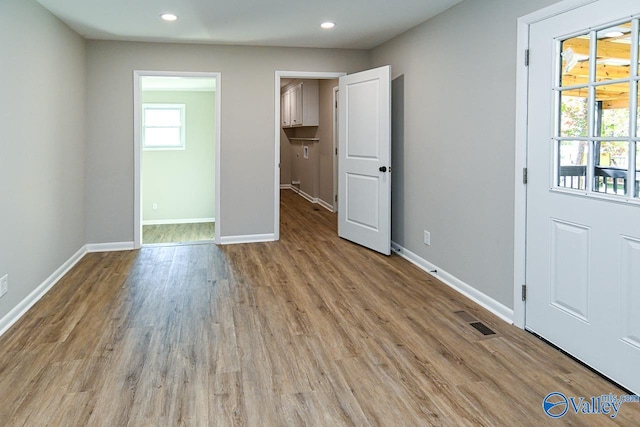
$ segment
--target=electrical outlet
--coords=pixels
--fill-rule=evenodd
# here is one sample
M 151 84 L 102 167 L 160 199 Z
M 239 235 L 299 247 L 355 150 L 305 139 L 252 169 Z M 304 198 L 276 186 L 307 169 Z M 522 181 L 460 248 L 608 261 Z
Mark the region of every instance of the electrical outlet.
M 424 236 L 423 240 L 425 245 L 429 245 L 430 247 L 431 243 L 430 236 L 430 232 L 426 230 L 424 230 Z
M 0 297 L 4 296 L 8 291 L 8 274 L 0 278 Z
M 157 210 L 158 209 L 158 205 L 157 203 L 153 203 L 152 206 L 153 210 Z

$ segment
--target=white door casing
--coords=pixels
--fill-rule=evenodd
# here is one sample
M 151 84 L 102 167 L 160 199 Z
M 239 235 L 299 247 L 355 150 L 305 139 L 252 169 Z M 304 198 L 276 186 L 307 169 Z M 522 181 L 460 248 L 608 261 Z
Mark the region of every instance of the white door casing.
M 337 79 L 347 74 L 343 72 L 324 72 L 302 71 L 275 71 L 274 87 L 275 101 L 274 148 L 275 157 L 274 184 L 274 233 L 273 240 L 279 240 L 280 234 L 280 142 L 282 105 L 281 88 L 281 78 L 296 79 Z
M 221 244 L 222 216 L 223 218 L 220 200 L 221 188 L 221 147 L 220 143 L 221 101 L 221 91 L 222 85 L 220 72 L 189 72 L 133 70 L 134 124 L 134 181 L 133 185 L 134 201 L 134 222 L 133 249 L 139 249 L 142 245 L 142 203 L 141 164 L 142 152 L 141 131 L 142 121 L 141 117 L 142 95 L 141 78 L 146 77 L 170 77 L 215 79 L 215 116 L 211 119 L 215 121 L 215 132 L 213 136 L 215 147 L 215 215 L 216 219 L 214 240 L 216 244 Z
M 556 100 L 563 88 L 556 88 L 555 74 L 560 68 L 560 41 L 626 21 L 632 16 L 640 14 L 640 4 L 633 0 L 602 0 L 533 24 L 530 28 L 531 61 L 529 66 L 527 156 L 528 169 L 526 243 L 526 275 L 527 293 L 525 327 L 546 339 L 630 390 L 640 393 L 640 370 L 636 369 L 640 356 L 640 219 L 640 200 L 631 197 L 602 195 L 600 191 L 589 191 L 589 185 L 581 190 L 559 188 L 557 159 L 561 157 L 562 136 L 556 128 L 561 125 L 557 119 Z M 637 52 L 632 55 L 634 75 L 630 79 L 632 110 L 638 103 L 632 99 L 637 96 Z M 588 141 L 594 148 L 602 139 L 592 129 L 589 134 L 574 139 Z M 630 148 L 638 144 L 634 117 L 631 121 L 632 134 L 628 137 Z M 589 154 L 587 170 L 592 170 L 597 156 Z M 584 92 L 589 92 L 592 101 L 597 88 L 592 83 Z M 596 121 L 590 112 L 590 127 L 595 128 Z M 594 177 L 588 173 L 583 182 L 593 182 Z M 639 31 L 637 22 L 633 31 Z
M 339 236 L 389 256 L 391 245 L 391 73 L 391 66 L 385 66 L 341 77 L 339 83 L 339 192 L 338 232 Z
M 339 118 L 339 108 L 338 104 L 339 92 L 339 87 L 333 87 L 333 128 L 334 129 L 333 136 L 333 151 L 332 155 L 333 159 L 333 204 L 334 212 L 338 212 L 338 185 L 339 179 L 338 164 L 339 156 L 338 158 Z

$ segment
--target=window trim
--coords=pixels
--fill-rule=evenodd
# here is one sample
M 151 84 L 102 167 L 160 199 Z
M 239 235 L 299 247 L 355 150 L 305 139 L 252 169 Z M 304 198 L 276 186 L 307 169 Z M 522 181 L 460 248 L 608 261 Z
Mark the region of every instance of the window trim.
M 141 133 L 142 151 L 165 151 L 186 150 L 186 104 L 182 103 L 143 103 L 141 118 L 142 120 Z M 146 136 L 146 128 L 155 129 L 164 128 L 171 129 L 180 128 L 180 144 L 168 146 L 147 145 L 145 136 Z M 179 110 L 180 114 L 180 126 L 146 126 L 146 110 Z

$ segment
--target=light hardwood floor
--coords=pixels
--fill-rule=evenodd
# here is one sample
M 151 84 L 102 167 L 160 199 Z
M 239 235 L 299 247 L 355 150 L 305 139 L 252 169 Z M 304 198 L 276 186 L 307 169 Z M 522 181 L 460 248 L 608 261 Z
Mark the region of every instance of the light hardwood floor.
M 213 241 L 215 237 L 215 223 L 210 222 L 208 223 L 169 224 L 153 225 L 143 225 L 142 240 L 143 244 L 156 244 L 179 243 L 203 241 L 209 240 Z
M 397 256 L 384 257 L 336 237 L 335 216 L 286 190 L 282 196 L 280 242 L 217 247 L 212 244 L 146 247 L 138 251 L 89 254 L 0 339 L 0 426 L 169 426 L 188 425 L 211 426 L 319 426 L 532 425 L 639 425 L 640 404 L 624 403 L 615 421 L 604 415 L 566 415 L 560 420 L 549 419 L 542 410 L 542 398 L 552 391 L 586 397 L 622 391 L 529 334 L 508 325 Z M 480 320 L 497 333 L 487 338 L 469 325 L 470 317 Z

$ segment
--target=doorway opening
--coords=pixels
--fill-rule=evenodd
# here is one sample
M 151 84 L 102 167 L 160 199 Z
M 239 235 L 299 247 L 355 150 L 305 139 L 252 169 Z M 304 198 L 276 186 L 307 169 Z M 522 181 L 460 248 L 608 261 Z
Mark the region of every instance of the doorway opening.
M 219 163 L 220 73 L 134 71 L 135 168 L 134 179 L 134 246 L 138 248 L 147 244 L 174 244 L 200 242 L 219 242 L 220 229 L 219 214 Z
M 280 189 L 290 189 L 310 201 L 335 212 L 337 189 L 334 183 L 337 165 L 336 154 L 336 99 L 333 92 L 338 83 L 338 78 L 347 74 L 340 72 L 297 72 L 277 71 L 275 77 L 275 131 L 275 171 L 274 220 L 275 240 L 279 240 L 280 210 Z

